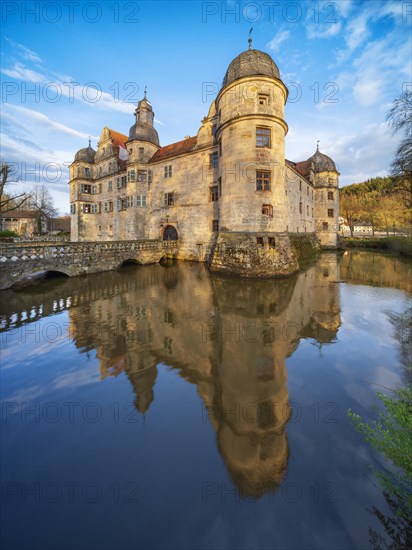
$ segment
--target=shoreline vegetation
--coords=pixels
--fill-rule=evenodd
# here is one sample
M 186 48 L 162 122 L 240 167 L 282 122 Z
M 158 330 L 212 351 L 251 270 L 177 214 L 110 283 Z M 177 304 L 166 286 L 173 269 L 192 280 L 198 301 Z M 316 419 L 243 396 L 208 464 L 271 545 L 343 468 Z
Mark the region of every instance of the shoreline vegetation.
M 401 237 L 392 236 L 388 237 L 377 238 L 371 237 L 366 238 L 350 237 L 340 237 L 342 244 L 347 248 L 358 248 L 392 252 L 408 257 L 412 257 L 412 237 Z

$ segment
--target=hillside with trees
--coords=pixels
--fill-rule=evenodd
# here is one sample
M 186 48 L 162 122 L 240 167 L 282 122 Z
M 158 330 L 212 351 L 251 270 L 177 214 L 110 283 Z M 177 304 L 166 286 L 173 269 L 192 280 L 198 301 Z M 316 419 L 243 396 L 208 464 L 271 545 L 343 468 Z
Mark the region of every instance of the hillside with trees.
M 411 211 L 404 193 L 399 187 L 398 183 L 395 177 L 379 177 L 370 179 L 364 182 L 346 186 L 340 189 L 340 214 L 347 222 L 350 226 L 359 221 L 371 223 L 374 230 L 384 231 L 388 233 L 393 230 L 394 225 L 396 229 L 409 229 L 411 225 Z

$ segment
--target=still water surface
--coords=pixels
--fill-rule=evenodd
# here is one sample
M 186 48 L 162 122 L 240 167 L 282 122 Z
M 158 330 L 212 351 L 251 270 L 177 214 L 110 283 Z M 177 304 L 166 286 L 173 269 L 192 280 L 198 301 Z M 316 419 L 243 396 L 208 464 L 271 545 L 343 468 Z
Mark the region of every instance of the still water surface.
M 398 258 L 377 253 L 349 251 L 344 255 L 326 254 L 300 274 L 285 280 L 252 281 L 211 276 L 202 264 L 180 263 L 170 266 L 127 266 L 120 270 L 82 278 L 50 280 L 28 290 L 2 292 L 1 422 L 2 542 L 4 548 L 57 549 L 228 549 L 369 548 L 369 530 L 384 533 L 373 507 L 385 514 L 388 507 L 370 467 L 380 460 L 355 431 L 345 413 L 350 408 L 370 420 L 377 391 L 402 386 L 406 376 L 405 362 L 408 351 L 404 328 L 410 305 L 411 265 Z

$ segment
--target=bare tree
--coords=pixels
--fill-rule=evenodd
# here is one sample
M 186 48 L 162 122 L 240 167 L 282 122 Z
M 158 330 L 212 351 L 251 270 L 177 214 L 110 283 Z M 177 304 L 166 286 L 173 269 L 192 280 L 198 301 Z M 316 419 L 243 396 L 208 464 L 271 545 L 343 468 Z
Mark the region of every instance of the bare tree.
M 394 158 L 391 164 L 391 173 L 395 178 L 396 185 L 403 197 L 405 204 L 408 208 L 412 208 L 412 91 L 406 90 L 400 97 L 395 99 L 391 108 L 386 117 L 393 130 L 393 133 L 402 132 L 404 136 L 401 140 L 395 152 Z
M 13 195 L 5 192 L 6 185 L 15 183 L 19 180 L 14 179 L 16 170 L 14 166 L 6 162 L 1 161 L 1 168 L 0 191 L 0 231 L 3 227 L 3 214 L 20 208 L 28 199 L 28 195 L 24 192 Z
M 43 183 L 39 185 L 34 185 L 31 189 L 29 193 L 29 198 L 27 204 L 29 208 L 38 212 L 37 225 L 38 233 L 41 234 L 42 222 L 42 218 L 50 218 L 56 216 L 58 212 L 54 205 L 53 197 L 51 195 L 48 189 Z

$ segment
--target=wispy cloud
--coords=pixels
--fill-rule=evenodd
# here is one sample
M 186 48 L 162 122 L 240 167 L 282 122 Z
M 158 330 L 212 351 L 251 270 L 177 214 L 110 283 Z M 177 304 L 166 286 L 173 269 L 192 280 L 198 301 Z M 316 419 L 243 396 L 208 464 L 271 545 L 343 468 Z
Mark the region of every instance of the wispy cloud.
M 47 116 L 40 112 L 32 110 L 22 106 L 13 104 L 5 104 L 4 107 L 23 114 L 24 118 L 46 127 L 50 129 L 55 130 L 57 134 L 62 133 L 70 136 L 82 138 L 87 139 L 89 136 L 87 133 L 81 132 L 51 119 Z M 99 139 L 99 136 L 91 136 L 94 139 Z
M 280 29 L 272 39 L 267 45 L 268 49 L 274 52 L 278 52 L 279 50 L 280 45 L 288 39 L 290 35 L 290 31 L 285 29 Z
M 12 40 L 5 36 L 5 40 L 16 49 L 19 54 L 25 59 L 36 63 L 41 63 L 42 61 L 39 55 L 30 49 L 23 45 Z

